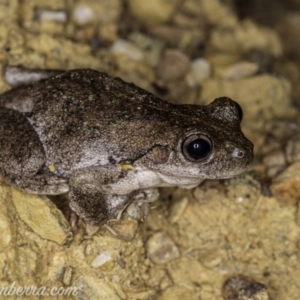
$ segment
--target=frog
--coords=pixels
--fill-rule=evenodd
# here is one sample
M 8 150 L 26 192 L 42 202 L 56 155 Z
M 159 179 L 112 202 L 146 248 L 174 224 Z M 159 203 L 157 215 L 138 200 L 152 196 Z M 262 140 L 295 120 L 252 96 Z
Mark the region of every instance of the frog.
M 253 159 L 253 144 L 246 138 L 241 129 L 243 111 L 238 103 L 227 97 L 219 97 L 207 105 L 187 104 L 176 104 L 166 101 L 135 85 L 96 70 L 88 69 L 77 69 L 68 71 L 43 71 L 41 78 L 13 88 L 0 95 L 0 175 L 8 184 L 32 194 L 53 195 L 68 194 L 70 208 L 89 224 L 100 226 L 115 218 L 120 212 L 133 203 L 138 207 L 143 203 L 149 203 L 156 200 L 159 195 L 158 188 L 175 186 L 186 189 L 194 188 L 207 179 L 221 179 L 230 178 L 247 170 Z

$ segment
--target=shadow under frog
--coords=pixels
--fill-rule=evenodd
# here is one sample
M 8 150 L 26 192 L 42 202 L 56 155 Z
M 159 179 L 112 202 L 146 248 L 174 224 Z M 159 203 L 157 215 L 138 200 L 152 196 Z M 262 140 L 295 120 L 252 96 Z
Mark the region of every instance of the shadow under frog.
M 7 182 L 30 193 L 52 195 L 56 195 L 69 192 L 71 208 L 88 222 L 99 225 L 111 219 L 131 201 L 154 201 L 158 196 L 157 187 L 170 186 L 178 186 L 184 188 L 193 188 L 205 179 L 229 178 L 246 170 L 253 159 L 253 145 L 242 133 L 240 126 L 243 112 L 237 103 L 226 97 L 216 99 L 208 106 L 171 104 L 136 86 L 94 70 L 84 69 L 58 73 L 58 74 L 43 72 L 45 79 L 15 88 L 0 96 L 0 173 Z

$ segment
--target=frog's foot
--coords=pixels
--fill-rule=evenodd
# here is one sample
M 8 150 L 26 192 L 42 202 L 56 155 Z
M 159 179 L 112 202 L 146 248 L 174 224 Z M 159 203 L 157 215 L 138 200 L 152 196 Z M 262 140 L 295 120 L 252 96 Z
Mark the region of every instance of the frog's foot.
M 133 199 L 128 206 L 126 210 L 129 216 L 135 219 L 139 219 L 144 220 L 148 215 L 150 211 L 150 203 L 155 201 L 159 198 L 159 193 L 158 189 L 154 188 L 152 189 L 147 189 L 139 191 L 140 192 L 136 194 Z
M 32 126 L 23 114 L 15 110 L 2 107 L 0 107 L 0 140 L 1 144 L 0 163 L 0 174 L 4 179 L 8 183 L 15 186 L 32 193 L 43 194 L 60 194 L 68 191 L 68 185 L 65 179 L 60 178 L 51 173 L 43 174 L 41 172 L 45 162 L 45 153 L 41 141 Z
M 12 109 L 0 107 L 0 139 L 1 143 L 0 166 L 0 171 L 3 176 L 6 174 L 14 174 L 15 176 L 32 177 L 41 169 L 45 161 L 45 155 L 43 147 L 36 132 L 24 115 L 21 113 Z

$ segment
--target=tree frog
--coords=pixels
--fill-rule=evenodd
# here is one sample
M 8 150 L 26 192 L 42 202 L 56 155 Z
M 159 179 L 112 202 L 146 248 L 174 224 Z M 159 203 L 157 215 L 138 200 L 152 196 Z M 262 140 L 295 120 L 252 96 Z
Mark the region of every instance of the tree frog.
M 117 213 L 131 202 L 152 201 L 158 197 L 157 187 L 174 186 L 185 188 L 193 188 L 205 179 L 216 179 L 229 178 L 247 170 L 253 158 L 253 145 L 244 135 L 241 130 L 242 110 L 236 102 L 226 97 L 218 98 L 206 106 L 169 103 L 132 84 L 98 71 L 89 69 L 80 69 L 63 72 L 42 72 L 42 80 L 23 85 L 6 92 L 0 96 L 0 175 L 10 184 L 30 193 L 56 195 L 69 192 L 70 206 L 78 215 L 94 225 L 100 225 L 115 217 Z

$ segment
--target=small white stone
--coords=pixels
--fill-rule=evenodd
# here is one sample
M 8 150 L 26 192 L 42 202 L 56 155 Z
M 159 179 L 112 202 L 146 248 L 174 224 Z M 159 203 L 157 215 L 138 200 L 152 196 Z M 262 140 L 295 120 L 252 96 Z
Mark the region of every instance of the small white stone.
M 223 77 L 224 79 L 233 80 L 237 80 L 249 77 L 253 75 L 258 72 L 259 68 L 259 65 L 255 63 L 251 62 L 240 62 L 235 64 L 230 67 L 224 72 Z
M 131 43 L 124 40 L 118 39 L 120 40 L 115 41 L 111 47 L 110 50 L 113 54 L 118 55 L 122 54 L 125 55 L 133 60 L 138 61 L 142 60 L 143 59 L 143 55 L 142 51 Z
M 93 266 L 91 267 L 97 268 L 112 260 L 111 254 L 109 252 L 105 251 L 106 252 L 103 252 L 94 259 L 91 265 Z
M 198 58 L 194 60 L 193 60 L 190 65 L 190 69 L 193 76 L 193 78 L 195 82 L 195 84 L 198 84 L 202 82 L 206 79 L 210 77 L 211 73 L 211 64 L 206 60 L 202 58 Z
M 76 6 L 73 11 L 73 17 L 74 21 L 77 25 L 82 26 L 87 24 L 90 23 L 96 19 L 96 15 L 94 11 L 88 6 L 82 3 Z
M 67 16 L 65 11 L 56 11 L 43 8 L 38 8 L 36 12 L 36 16 L 37 18 L 40 22 L 51 21 L 62 23 L 66 23 L 67 19 Z

